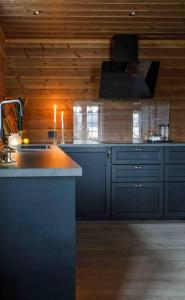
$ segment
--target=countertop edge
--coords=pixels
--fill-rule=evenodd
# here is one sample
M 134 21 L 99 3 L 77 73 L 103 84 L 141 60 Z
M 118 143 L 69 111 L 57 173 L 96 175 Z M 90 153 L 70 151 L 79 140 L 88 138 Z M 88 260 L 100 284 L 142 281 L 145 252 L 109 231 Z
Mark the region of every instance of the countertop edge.
M 169 147 L 180 146 L 185 146 L 185 142 L 180 143 L 176 142 L 178 143 L 172 142 L 174 143 L 100 143 L 94 144 L 88 143 L 90 144 L 84 143 L 79 144 L 81 143 L 58 144 L 58 146 L 60 149 L 64 149 L 68 147 L 103 147 L 112 147 L 119 146 L 117 147 L 126 146 L 133 146 L 137 147 L 138 146 L 142 147 L 144 146 L 148 147 L 155 146 L 160 146 L 166 147 L 171 146 Z
M 82 168 L 78 167 L 80 168 L 61 169 L 20 169 L 4 168 L 0 169 L 0 178 L 17 177 L 73 177 L 82 176 Z

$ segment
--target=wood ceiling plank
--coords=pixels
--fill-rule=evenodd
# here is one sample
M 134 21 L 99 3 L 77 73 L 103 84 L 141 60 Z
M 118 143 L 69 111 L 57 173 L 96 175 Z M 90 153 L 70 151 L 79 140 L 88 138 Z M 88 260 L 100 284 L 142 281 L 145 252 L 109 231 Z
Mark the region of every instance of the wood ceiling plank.
M 82 29 L 77 31 L 79 32 L 75 32 L 71 30 L 67 30 L 63 31 L 65 32 L 49 30 L 51 31 L 41 31 L 39 32 L 30 30 L 18 31 L 18 29 L 14 35 L 15 39 L 17 37 L 24 37 L 28 35 L 31 37 L 39 38 L 40 37 L 52 37 L 56 38 L 73 37 L 82 37 L 86 38 L 89 34 L 89 37 L 105 37 L 110 38 L 115 35 L 118 34 L 135 34 L 139 35 L 150 34 L 173 34 L 182 35 L 182 37 L 185 33 L 185 29 L 183 28 L 166 28 L 144 27 L 135 27 L 131 28 L 124 28 L 116 29 L 112 28 L 111 30 L 107 31 L 106 28 L 101 29 L 97 33 L 97 31 L 93 29 L 89 30 L 86 30 Z M 12 32 L 11 30 L 5 30 L 6 37 L 7 36 L 11 36 Z
M 163 30 L 155 30 L 153 31 L 149 30 L 144 30 L 140 31 L 136 30 L 123 31 L 101 32 L 85 32 L 87 31 L 81 32 L 75 32 L 55 33 L 53 32 L 32 34 L 32 33 L 27 34 L 23 33 L 18 34 L 14 34 L 14 38 L 21 38 L 26 39 L 31 37 L 40 39 L 45 38 L 56 38 L 60 39 L 67 38 L 85 38 L 83 39 L 90 38 L 107 38 L 111 39 L 113 35 L 118 34 L 129 34 L 138 34 L 143 38 L 153 38 L 155 39 L 163 37 L 166 38 L 170 37 L 175 39 L 176 38 L 180 38 L 184 39 L 185 37 L 184 31 L 180 32 L 176 31 L 176 30 L 171 32 L 167 30 L 161 31 Z M 6 32 L 6 38 L 11 38 L 12 34 L 11 33 L 7 34 Z
M 166 0 L 162 1 L 156 0 L 91 0 L 56 0 L 52 2 L 48 0 L 45 1 L 41 0 L 36 1 L 20 0 L 16 0 L 8 1 L 0 0 L 0 20 L 7 38 L 30 38 L 34 36 L 37 38 L 51 37 L 56 38 L 63 38 L 68 36 L 72 38 L 78 37 L 91 38 L 110 38 L 112 34 L 121 33 L 135 33 L 145 36 L 148 34 L 159 36 L 163 34 L 169 37 L 170 33 L 174 36 L 181 36 L 185 35 L 185 0 Z M 128 12 L 133 10 L 137 12 L 134 17 L 128 17 Z M 41 10 L 42 12 L 39 16 L 33 15 L 33 10 Z
M 51 32 L 49 31 L 57 32 L 72 31 L 72 32 L 76 31 L 80 32 L 81 31 L 105 31 L 109 32 L 110 31 L 117 30 L 115 31 L 134 29 L 138 28 L 138 30 L 147 29 L 159 29 L 164 30 L 168 29 L 171 30 L 176 29 L 180 31 L 185 32 L 185 26 L 183 29 L 182 23 L 163 23 L 145 22 L 141 22 L 129 24 L 125 22 L 126 23 L 118 24 L 105 24 L 93 25 L 95 24 L 88 25 L 84 25 L 80 26 L 76 24 L 76 25 L 67 24 L 63 26 L 61 25 L 53 26 L 55 25 L 48 25 L 47 27 L 42 25 L 28 26 L 22 25 L 17 25 L 16 29 L 16 33 L 21 32 Z M 4 30 L 6 32 L 10 32 L 15 30 L 14 26 L 7 25 Z
M 42 15 L 38 16 L 34 16 L 32 15 L 32 11 L 28 10 L 17 10 L 19 9 L 11 10 L 1 10 L 0 13 L 0 17 L 13 16 L 31 16 L 33 17 L 33 21 L 38 18 L 41 19 L 43 15 L 44 16 L 53 17 L 51 16 L 58 17 L 76 17 L 74 16 L 83 17 L 95 17 L 100 16 L 105 17 L 103 16 L 112 17 L 110 16 L 116 17 L 120 17 L 118 16 L 124 17 L 128 16 L 128 9 L 122 9 L 122 10 L 118 8 L 119 9 L 106 9 L 88 10 L 82 9 L 84 10 L 77 10 L 73 9 L 65 10 L 58 10 L 54 11 L 50 10 L 46 11 Z M 183 8 L 178 8 L 170 10 L 171 9 L 163 9 L 163 11 L 160 7 L 159 9 L 143 9 L 137 10 L 137 15 L 141 17 L 149 16 L 152 17 L 158 16 L 159 17 L 180 17 L 184 18 L 185 14 L 185 9 Z
M 100 4 L 98 3 L 105 4 L 112 4 L 116 3 L 121 4 L 131 4 L 144 3 L 148 4 L 157 3 L 161 4 L 161 0 L 151 0 L 55 0 L 54 5 L 69 4 Z M 34 6 L 39 3 L 40 5 L 44 4 L 45 5 L 51 5 L 51 0 L 15 0 L 7 1 L 1 0 L 0 2 L 1 6 L 7 6 L 14 5 L 12 6 L 23 5 L 34 5 Z M 170 4 L 168 3 L 177 4 L 184 4 L 185 2 L 184 0 L 163 0 L 162 3 L 163 3 Z
M 125 26 L 129 27 L 142 26 L 152 26 L 152 25 L 160 27 L 182 27 L 182 25 L 185 25 L 185 21 L 180 21 L 176 19 L 168 21 L 158 22 L 160 21 L 156 20 L 151 21 L 150 19 L 146 19 L 143 21 L 137 19 L 132 21 L 129 19 L 124 21 L 122 20 L 114 22 L 112 20 L 110 21 L 97 21 L 97 19 L 94 21 L 91 20 L 87 21 L 73 21 L 69 20 L 65 22 L 34 22 L 17 22 L 16 25 L 16 30 L 22 28 L 38 28 L 38 30 L 42 29 L 46 30 L 53 29 L 62 30 L 67 27 L 68 28 L 83 28 L 84 26 L 87 28 L 92 28 L 98 29 L 104 27 L 121 27 Z M 4 28 L 15 29 L 14 25 L 12 25 L 12 22 L 4 22 Z
M 117 10 L 137 10 L 135 11 L 142 10 L 183 10 L 184 8 L 185 3 L 175 3 L 177 2 L 171 3 L 163 3 L 165 2 L 155 3 L 154 1 L 146 3 L 129 3 L 131 2 L 123 3 L 101 3 L 99 2 L 90 4 L 81 2 L 76 4 L 74 3 L 60 4 L 62 3 L 58 4 L 56 2 L 44 3 L 40 4 L 39 0 L 36 6 L 37 10 L 43 10 L 42 13 L 44 14 L 49 12 L 52 11 L 55 13 L 60 10 L 63 11 L 68 11 L 75 10 L 86 11 L 101 10 L 105 11 L 108 10 L 112 11 Z M 5 11 L 4 12 L 12 10 L 18 12 L 22 12 L 22 11 L 26 13 L 35 9 L 35 4 L 32 5 L 31 3 L 25 4 L 21 4 L 17 3 L 16 5 L 6 5 L 2 4 L 7 2 L 3 2 L 1 5 L 1 10 Z
M 55 39 L 74 38 L 74 39 L 78 38 L 89 39 L 87 38 L 98 39 L 96 38 L 105 39 L 111 39 L 113 35 L 112 33 L 102 33 L 98 35 L 93 33 L 91 34 L 83 33 L 77 34 L 79 33 L 67 34 L 62 33 L 59 35 L 54 35 L 50 34 L 46 36 L 41 35 L 43 34 L 39 34 L 33 38 L 38 39 L 40 40 L 45 39 L 47 38 L 50 39 L 54 38 Z M 162 33 L 164 32 L 158 33 L 153 32 L 155 33 L 148 32 L 150 33 L 139 33 L 139 36 L 143 39 L 149 39 L 154 40 L 164 38 L 162 39 L 167 39 L 171 38 L 175 40 L 181 38 L 181 39 L 185 39 L 185 37 L 184 33 L 177 33 L 179 32 L 172 33 L 168 32 Z M 21 39 L 19 38 L 26 40 L 31 39 L 34 37 L 23 34 L 22 35 L 14 36 L 15 39 Z M 6 39 L 11 39 L 12 37 L 11 33 L 10 35 L 6 35 Z
M 81 17 L 76 16 L 72 17 L 72 16 L 69 17 L 65 16 L 61 18 L 61 17 L 54 16 L 56 17 L 49 16 L 51 17 L 40 16 L 39 18 L 33 18 L 33 16 L 10 16 L 12 17 L 8 16 L 5 17 L 1 16 L 1 22 L 4 24 L 11 24 L 15 22 L 17 23 L 15 24 L 25 24 L 29 23 L 33 24 L 33 20 L 35 25 L 36 24 L 45 24 L 46 26 L 49 24 L 55 24 L 59 23 L 60 24 L 68 22 L 78 22 L 78 24 L 85 23 L 83 22 L 92 23 L 90 22 L 101 23 L 108 22 L 109 24 L 112 22 L 120 23 L 123 22 L 131 23 L 134 22 L 167 22 L 171 23 L 172 22 L 180 22 L 184 23 L 185 21 L 185 16 L 181 17 L 177 17 L 153 16 L 155 17 L 147 16 L 143 17 L 139 15 L 134 16 L 133 18 L 128 16 L 129 15 L 123 16 L 108 16 L 104 15 L 103 17 L 101 16 L 95 16 L 90 18 L 85 16 Z

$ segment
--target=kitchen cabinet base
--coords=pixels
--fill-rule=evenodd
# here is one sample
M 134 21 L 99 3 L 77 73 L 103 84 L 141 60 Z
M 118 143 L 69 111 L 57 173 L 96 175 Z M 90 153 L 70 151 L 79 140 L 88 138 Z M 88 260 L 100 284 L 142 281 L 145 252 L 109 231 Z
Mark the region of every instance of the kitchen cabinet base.
M 5 300 L 9 299 L 14 300 L 57 300 L 66 299 L 75 300 L 75 177 L 52 177 L 35 178 L 12 178 L 0 179 L 1 200 L 0 203 L 0 249 L 0 299 Z

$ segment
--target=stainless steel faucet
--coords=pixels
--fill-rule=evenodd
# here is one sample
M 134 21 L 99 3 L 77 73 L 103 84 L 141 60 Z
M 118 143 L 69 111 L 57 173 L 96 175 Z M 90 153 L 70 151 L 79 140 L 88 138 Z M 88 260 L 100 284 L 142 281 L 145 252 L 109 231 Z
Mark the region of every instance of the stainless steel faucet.
M 3 115 L 2 111 L 3 111 L 2 109 L 4 105 L 9 104 L 18 103 L 20 106 L 20 115 L 22 118 L 23 114 L 23 110 L 21 101 L 17 99 L 13 100 L 5 100 L 0 103 L 0 136 L 3 142 L 4 135 L 3 128 Z

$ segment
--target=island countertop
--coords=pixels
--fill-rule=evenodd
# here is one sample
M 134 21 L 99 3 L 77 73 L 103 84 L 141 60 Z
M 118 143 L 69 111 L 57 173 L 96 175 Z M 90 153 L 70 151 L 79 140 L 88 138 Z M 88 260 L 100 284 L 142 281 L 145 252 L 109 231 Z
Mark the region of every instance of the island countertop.
M 40 177 L 69 176 L 82 176 L 82 168 L 58 147 L 55 145 L 50 145 L 48 149 L 44 150 L 28 151 L 18 151 L 12 155 L 13 159 L 16 161 L 16 165 L 4 166 L 0 166 L 0 177 Z

